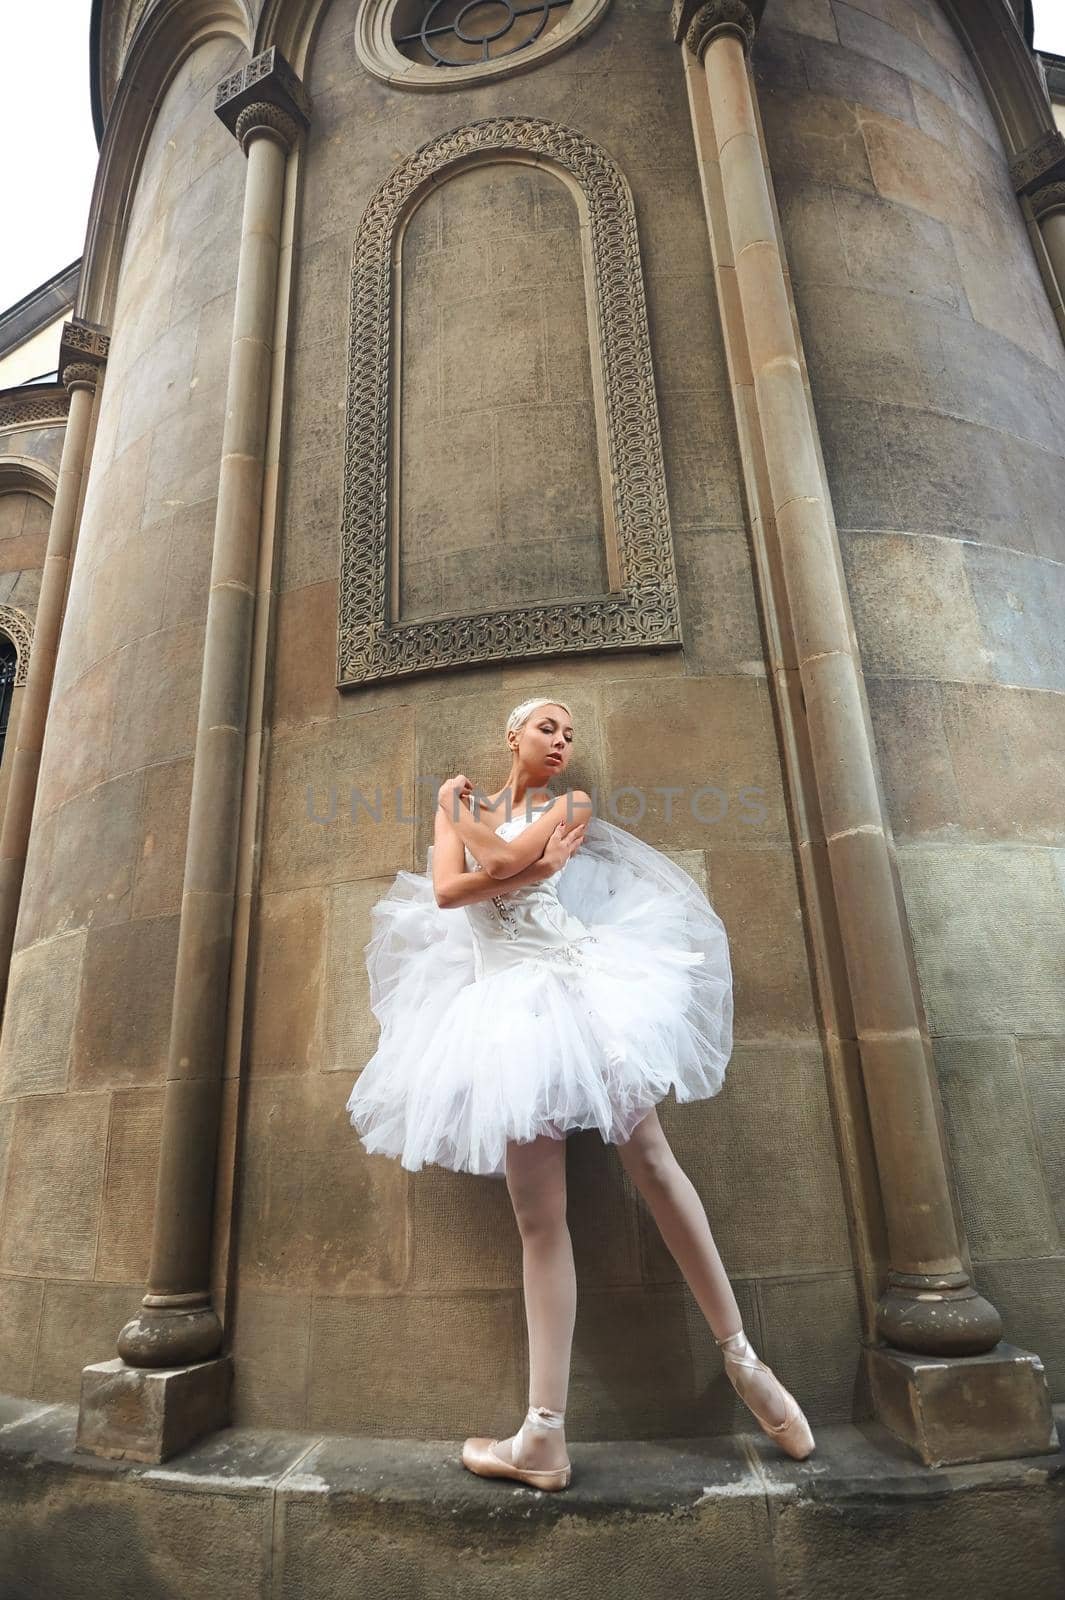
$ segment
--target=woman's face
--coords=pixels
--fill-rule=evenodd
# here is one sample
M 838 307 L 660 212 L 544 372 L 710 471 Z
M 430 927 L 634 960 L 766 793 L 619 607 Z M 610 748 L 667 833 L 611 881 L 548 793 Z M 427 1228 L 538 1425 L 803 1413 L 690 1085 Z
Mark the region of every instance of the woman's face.
M 560 705 L 546 704 L 536 708 L 520 731 L 517 752 L 537 781 L 544 782 L 562 772 L 568 764 L 572 753 L 573 739 L 573 728 L 568 715 Z

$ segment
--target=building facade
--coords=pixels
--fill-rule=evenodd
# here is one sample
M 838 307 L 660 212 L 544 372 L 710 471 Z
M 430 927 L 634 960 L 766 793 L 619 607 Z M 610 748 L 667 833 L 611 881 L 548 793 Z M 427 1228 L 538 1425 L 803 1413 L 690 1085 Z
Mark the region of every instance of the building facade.
M 730 934 L 736 982 L 736 1047 L 724 1091 L 709 1103 L 661 1108 L 676 1154 L 700 1191 L 753 1340 L 817 1423 L 879 1417 L 928 1462 L 1048 1451 L 1051 1401 L 1065 1400 L 1065 989 L 1063 531 L 1065 384 L 1065 147 L 1038 63 L 1004 0 L 711 0 L 709 5 L 573 0 L 531 12 L 396 0 L 97 0 L 92 27 L 101 166 L 50 418 L 0 395 L 0 523 L 25 595 L 45 570 L 20 728 L 3 757 L 0 1081 L 0 1389 L 79 1405 L 82 1448 L 155 1460 L 222 1422 L 443 1439 L 505 1428 L 526 1402 L 520 1246 L 504 1185 L 366 1156 L 343 1114 L 352 1079 L 376 1045 L 363 964 L 370 909 L 400 869 L 424 869 L 436 779 L 462 769 L 487 790 L 504 779 L 503 719 L 520 698 L 556 693 L 575 709 L 576 782 L 704 883 Z M 743 1427 L 707 1327 L 612 1150 L 581 1134 L 568 1151 L 570 1218 L 581 1286 L 568 1423 L 575 1439 L 686 1437 Z M 961 1421 L 958 1396 L 976 1388 L 981 1422 Z

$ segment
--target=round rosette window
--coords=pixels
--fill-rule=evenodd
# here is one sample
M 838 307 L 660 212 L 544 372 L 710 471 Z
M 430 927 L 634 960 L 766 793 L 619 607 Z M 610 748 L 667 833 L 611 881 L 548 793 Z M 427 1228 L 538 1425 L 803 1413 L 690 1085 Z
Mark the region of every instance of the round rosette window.
M 610 0 L 430 0 L 364 0 L 356 32 L 356 48 L 362 64 L 378 78 L 413 89 L 443 90 L 532 68 L 549 55 L 561 51 L 589 32 L 598 22 Z

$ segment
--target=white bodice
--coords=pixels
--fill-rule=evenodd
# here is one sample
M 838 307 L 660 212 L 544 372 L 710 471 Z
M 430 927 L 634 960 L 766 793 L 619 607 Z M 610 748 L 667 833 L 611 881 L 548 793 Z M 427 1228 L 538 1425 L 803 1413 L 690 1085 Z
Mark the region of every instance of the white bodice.
M 578 941 L 594 939 L 583 923 L 564 908 L 558 898 L 557 885 L 569 862 L 541 883 L 523 885 L 508 891 L 505 880 L 500 880 L 500 893 L 492 898 L 470 904 L 465 907 L 473 932 L 475 973 L 477 980 L 510 966 L 514 960 L 532 957 L 574 964 L 579 958 L 575 947 Z M 493 831 L 509 840 L 537 817 L 520 815 L 503 822 Z M 468 871 L 483 871 L 467 847 L 464 852 Z

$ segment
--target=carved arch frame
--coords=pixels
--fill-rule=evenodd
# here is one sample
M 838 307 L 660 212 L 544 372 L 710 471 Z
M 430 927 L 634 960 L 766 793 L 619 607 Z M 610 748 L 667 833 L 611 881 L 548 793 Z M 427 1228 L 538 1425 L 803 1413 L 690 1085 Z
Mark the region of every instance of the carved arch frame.
M 393 170 L 370 201 L 358 227 L 353 254 L 338 623 L 337 687 L 480 663 L 611 650 L 682 645 L 678 593 L 635 212 L 627 181 L 608 154 L 576 131 L 538 118 L 500 117 L 473 122 L 429 141 Z M 593 383 L 599 385 L 611 504 L 603 509 L 615 543 L 608 566 L 617 576 L 617 587 L 605 595 L 405 622 L 390 617 L 393 561 L 393 362 L 396 285 L 395 246 L 406 220 L 430 187 L 485 159 L 533 162 L 566 177 L 579 200 L 595 323 L 590 329 Z

